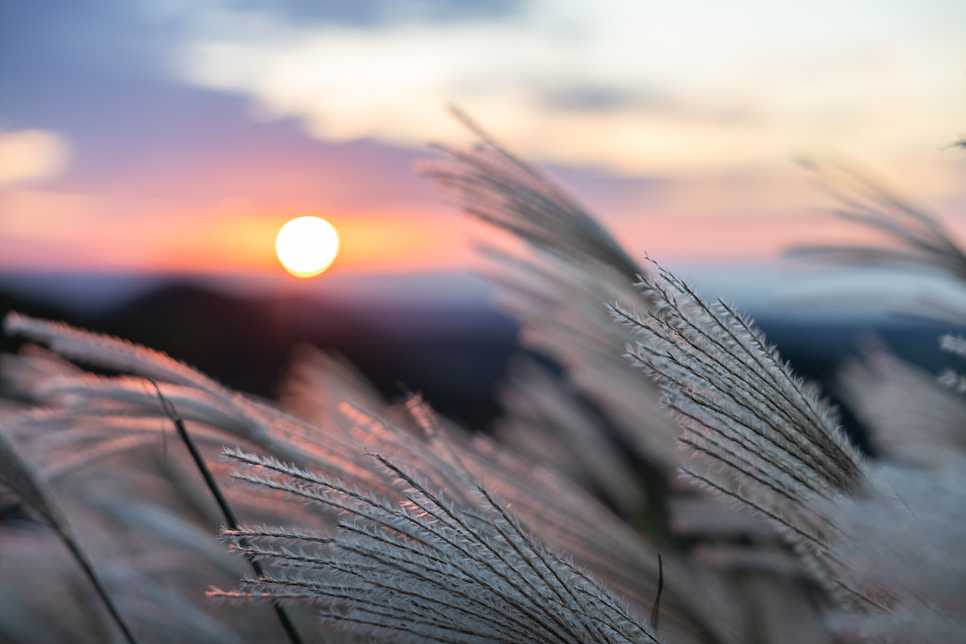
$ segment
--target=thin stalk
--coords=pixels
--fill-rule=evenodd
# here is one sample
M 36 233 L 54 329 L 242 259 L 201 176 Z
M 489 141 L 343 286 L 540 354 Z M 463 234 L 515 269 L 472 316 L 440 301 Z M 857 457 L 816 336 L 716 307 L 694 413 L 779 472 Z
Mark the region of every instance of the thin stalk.
M 96 575 L 91 564 L 75 539 L 69 534 L 61 530 L 58 530 L 62 540 L 90 581 L 126 640 L 130 644 L 138 644 L 136 639 L 120 615 L 99 579 Z
M 5 475 L 0 478 L 52 526 L 91 583 L 114 621 L 129 644 L 138 644 L 137 640 L 122 618 L 94 570 L 92 564 L 76 539 L 64 513 L 55 499 L 53 491 L 20 454 L 13 444 L 0 431 L 0 466 L 7 471 L 0 470 Z
M 652 607 L 651 616 L 651 624 L 656 632 L 658 630 L 659 610 L 663 587 L 663 569 L 662 558 L 659 550 L 657 553 L 658 567 L 658 584 L 657 593 Z
M 206 465 L 202 456 L 187 431 L 183 420 L 177 412 L 173 404 L 164 397 L 158 384 L 154 380 L 149 379 L 156 389 L 162 410 L 173 422 L 180 437 L 188 449 L 196 465 L 218 505 L 230 530 L 238 530 L 238 522 L 234 513 Z M 298 632 L 284 608 L 279 602 L 273 600 L 272 604 L 280 624 L 291 644 L 303 644 Z M 263 569 L 260 563 L 253 555 L 249 554 L 247 558 L 256 574 L 260 578 L 264 577 Z M 248 546 L 247 540 L 239 540 L 239 545 L 244 548 Z

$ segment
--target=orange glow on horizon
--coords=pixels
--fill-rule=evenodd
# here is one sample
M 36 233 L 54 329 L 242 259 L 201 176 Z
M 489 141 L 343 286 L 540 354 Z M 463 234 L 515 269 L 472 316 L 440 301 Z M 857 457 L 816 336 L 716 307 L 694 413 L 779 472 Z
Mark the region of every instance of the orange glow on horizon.
M 99 270 L 154 273 L 222 273 L 243 272 L 288 275 L 281 266 L 273 242 L 280 228 L 292 217 L 242 215 L 203 221 L 159 216 L 145 220 L 124 220 L 77 229 L 74 238 L 23 238 L 0 257 L 0 270 Z M 448 215 L 406 212 L 373 212 L 329 217 L 340 238 L 338 260 L 326 268 L 326 275 L 424 273 L 473 270 L 481 265 L 474 243 L 504 246 L 508 236 L 452 212 Z M 868 232 L 851 229 L 826 214 L 791 217 L 637 217 L 624 219 L 617 225 L 608 226 L 633 257 L 642 257 L 645 252 L 659 261 L 761 262 L 775 259 L 782 250 L 799 242 L 870 241 Z M 953 234 L 966 239 L 966 225 L 949 220 Z
M 474 244 L 503 245 L 506 236 L 461 214 L 447 204 L 412 199 L 389 205 L 367 203 L 373 193 L 362 179 L 350 189 L 359 201 L 348 203 L 300 194 L 268 194 L 257 197 L 236 196 L 210 200 L 142 199 L 134 193 L 113 196 L 51 190 L 33 186 L 9 187 L 0 192 L 0 271 L 93 271 L 202 274 L 255 273 L 292 279 L 279 262 L 275 241 L 280 228 L 291 219 L 322 212 L 339 234 L 338 259 L 325 269 L 327 275 L 433 273 L 473 270 L 481 265 Z M 868 231 L 858 231 L 828 215 L 825 209 L 835 204 L 815 193 L 815 188 L 790 165 L 770 172 L 697 175 L 663 179 L 592 206 L 606 216 L 603 223 L 635 258 L 646 253 L 660 261 L 757 262 L 773 260 L 790 245 L 811 242 L 867 242 Z M 933 157 L 899 170 L 906 182 L 901 187 L 939 213 L 954 212 L 960 200 L 961 164 L 942 151 Z M 966 239 L 966 221 L 946 216 L 942 220 L 959 239 Z
M 251 272 L 289 276 L 280 263 L 275 244 L 279 229 L 294 217 L 334 209 L 283 203 L 267 212 L 267 206 L 235 201 L 198 209 L 159 209 L 134 218 L 112 213 L 127 209 L 93 198 L 45 199 L 35 190 L 0 224 L 0 270 L 96 270 L 156 273 L 218 273 Z M 474 261 L 473 240 L 489 238 L 490 230 L 477 234 L 472 221 L 441 206 L 417 211 L 405 209 L 336 212 L 325 217 L 339 235 L 338 258 L 326 269 L 326 273 L 423 273 L 470 269 Z M 39 206 L 47 207 L 43 221 L 37 215 Z M 0 207 L 6 202 L 0 195 Z

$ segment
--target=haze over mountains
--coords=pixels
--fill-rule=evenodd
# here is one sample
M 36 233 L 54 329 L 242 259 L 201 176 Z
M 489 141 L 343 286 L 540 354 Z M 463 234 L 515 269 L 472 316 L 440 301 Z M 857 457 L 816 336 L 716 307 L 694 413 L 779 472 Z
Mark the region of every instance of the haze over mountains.
M 304 342 L 345 355 L 389 399 L 398 398 L 405 389 L 422 392 L 437 410 L 475 429 L 485 429 L 499 413 L 494 391 L 505 375 L 507 362 L 523 351 L 517 343 L 518 325 L 498 310 L 491 289 L 480 279 L 472 276 L 400 277 L 298 289 L 240 288 L 239 282 L 181 278 L 34 274 L 0 278 L 0 308 L 62 320 L 159 349 L 198 368 L 235 389 L 272 398 L 294 346 Z M 802 376 L 819 382 L 832 394 L 835 368 L 867 342 L 884 341 L 900 356 L 935 374 L 956 361 L 940 351 L 937 339 L 943 332 L 964 333 L 964 327 L 888 315 L 854 307 L 851 315 L 836 314 L 828 301 L 822 314 L 813 306 L 766 305 L 765 295 L 746 293 L 744 307 Z M 4 337 L 2 345 L 4 352 L 15 350 L 19 342 Z M 846 413 L 844 421 L 854 429 L 854 420 Z M 707 287 L 714 287 L 714 280 L 705 276 Z

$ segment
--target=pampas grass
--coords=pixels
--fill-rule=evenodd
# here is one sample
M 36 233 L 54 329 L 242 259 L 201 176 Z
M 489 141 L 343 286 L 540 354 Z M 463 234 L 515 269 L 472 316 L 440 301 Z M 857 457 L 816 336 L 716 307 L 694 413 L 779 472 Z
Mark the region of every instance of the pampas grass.
M 286 605 L 291 627 L 305 642 L 648 642 L 727 644 L 770 642 L 966 642 L 966 515 L 966 401 L 930 377 L 880 353 L 844 368 L 839 385 L 854 409 L 868 422 L 886 460 L 859 453 L 839 426 L 836 411 L 792 370 L 749 319 L 727 302 L 708 299 L 656 263 L 637 264 L 594 218 L 548 176 L 509 152 L 461 115 L 480 138 L 474 149 L 440 148 L 443 157 L 424 168 L 469 214 L 528 242 L 528 254 L 483 248 L 503 305 L 521 324 L 524 343 L 560 363 L 561 375 L 520 361 L 501 395 L 506 414 L 494 436 L 475 435 L 435 413 L 418 394 L 390 406 L 351 366 L 335 357 L 304 347 L 283 383 L 278 406 L 236 393 L 170 357 L 118 339 L 16 314 L 7 317 L 5 330 L 43 345 L 3 359 L 3 377 L 23 404 L 4 407 L 0 449 L 4 465 L 0 480 L 63 537 L 70 519 L 84 530 L 75 553 L 86 570 L 109 570 L 106 596 L 125 600 L 112 637 L 98 607 L 72 598 L 69 564 L 45 564 L 44 544 L 19 544 L 23 556 L 5 562 L 0 597 L 11 597 L 15 579 L 46 579 L 43 595 L 24 584 L 18 621 L 0 625 L 4 640 L 89 642 L 122 636 L 147 641 L 284 641 L 270 607 Z M 863 194 L 845 196 L 848 219 L 889 232 L 909 249 L 900 254 L 852 248 L 835 256 L 912 261 L 960 275 L 963 253 L 933 220 L 851 173 Z M 173 421 L 191 455 L 163 441 Z M 59 622 L 51 605 L 76 607 Z M 950 338 L 943 345 L 962 356 L 962 340 Z M 93 375 L 72 363 L 108 370 L 116 375 Z M 257 563 L 252 576 L 239 561 L 229 552 Z M 167 454 L 159 460 L 146 449 L 165 444 Z

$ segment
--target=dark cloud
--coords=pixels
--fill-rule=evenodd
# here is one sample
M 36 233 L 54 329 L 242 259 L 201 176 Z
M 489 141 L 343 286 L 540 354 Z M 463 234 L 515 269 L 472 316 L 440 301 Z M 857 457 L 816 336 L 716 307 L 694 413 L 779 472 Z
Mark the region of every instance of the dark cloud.
M 373 26 L 408 20 L 443 23 L 504 18 L 517 14 L 525 4 L 524 0 L 343 0 L 274 0 L 270 2 L 263 0 L 238 0 L 230 5 L 232 9 L 262 11 L 269 10 L 292 22 L 302 22 L 306 21 L 351 26 Z
M 642 114 L 663 114 L 726 124 L 752 123 L 758 120 L 759 116 L 744 106 L 734 106 L 690 105 L 656 91 L 600 85 L 574 84 L 551 87 L 539 92 L 541 105 L 547 109 L 561 111 L 600 113 L 620 109 L 629 108 Z
M 551 86 L 540 92 L 541 102 L 547 109 L 566 111 L 595 112 L 604 112 L 630 106 L 645 111 L 669 110 L 674 108 L 674 102 L 662 94 L 645 88 L 632 88 L 598 84 L 574 83 Z
M 543 105 L 551 109 L 573 111 L 606 111 L 639 102 L 640 97 L 624 89 L 600 86 L 579 85 L 549 90 L 542 93 L 541 97 Z

